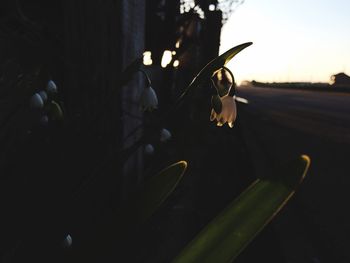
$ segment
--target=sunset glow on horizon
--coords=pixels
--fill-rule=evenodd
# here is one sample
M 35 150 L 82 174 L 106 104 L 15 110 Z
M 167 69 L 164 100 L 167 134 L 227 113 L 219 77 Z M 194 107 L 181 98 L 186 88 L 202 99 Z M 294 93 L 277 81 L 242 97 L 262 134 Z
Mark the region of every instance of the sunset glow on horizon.
M 223 27 L 221 37 L 220 54 L 232 47 L 242 43 L 252 41 L 254 44 L 236 56 L 227 66 L 233 71 L 238 84 L 244 80 L 254 80 L 268 82 L 329 82 L 331 74 L 342 72 L 350 75 L 350 2 L 346 0 L 321 1 L 313 0 L 304 1 L 300 0 L 289 1 L 283 0 L 268 0 L 264 1 L 254 0 L 246 0 L 244 4 L 240 6 Z

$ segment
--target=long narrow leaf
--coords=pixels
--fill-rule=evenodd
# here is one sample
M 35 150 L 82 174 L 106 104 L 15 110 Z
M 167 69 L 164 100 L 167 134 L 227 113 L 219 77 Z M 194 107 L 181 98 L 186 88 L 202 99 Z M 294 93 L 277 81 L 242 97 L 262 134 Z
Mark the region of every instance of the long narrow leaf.
M 187 162 L 184 161 L 180 161 L 166 168 L 156 175 L 152 177 L 134 197 L 127 202 L 120 214 L 120 218 L 123 223 L 132 227 L 134 227 L 142 223 L 147 220 L 174 190 L 181 179 L 187 167 Z
M 207 263 L 221 263 L 232 262 L 249 243 L 279 211 L 294 193 L 297 186 L 304 178 L 310 164 L 309 156 L 303 155 L 297 159 L 290 162 L 276 171 L 270 179 L 263 179 L 257 180 L 235 200 L 205 228 L 189 244 L 174 261 L 174 263 Z
M 202 83 L 205 79 L 209 79 L 215 71 L 221 68 L 227 64 L 231 59 L 241 51 L 252 44 L 252 42 L 247 42 L 234 47 L 230 49 L 221 55 L 217 57 L 208 63 L 197 75 L 193 80 L 189 86 L 194 87 Z
M 123 259 L 123 253 L 127 251 L 128 247 L 133 240 L 139 228 L 159 207 L 173 191 L 181 179 L 187 167 L 187 162 L 181 161 L 169 166 L 148 180 L 136 194 L 126 202 L 122 209 L 113 211 L 113 213 L 103 217 L 93 229 L 85 229 L 79 231 L 79 237 L 83 247 L 91 247 L 95 251 L 84 251 L 85 254 L 94 254 L 98 250 L 100 262 L 109 262 L 111 253 L 119 253 Z
M 208 81 L 215 71 L 221 68 L 227 64 L 231 59 L 241 51 L 252 44 L 252 42 L 247 42 L 234 47 L 230 49 L 221 55 L 217 57 L 211 61 L 196 75 L 192 81 L 187 87 L 185 90 L 177 100 L 175 104 L 176 108 L 181 103 L 183 99 L 189 91 L 195 88 L 196 88 L 207 81 Z

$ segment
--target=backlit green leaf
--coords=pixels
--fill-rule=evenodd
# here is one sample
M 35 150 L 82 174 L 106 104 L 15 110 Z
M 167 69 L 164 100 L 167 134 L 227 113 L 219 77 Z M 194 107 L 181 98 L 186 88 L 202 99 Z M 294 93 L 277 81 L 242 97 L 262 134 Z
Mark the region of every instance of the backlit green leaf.
M 146 182 L 140 191 L 130 200 L 126 204 L 123 209 L 121 213 L 121 218 L 124 224 L 126 224 L 132 227 L 136 226 L 142 223 L 147 220 L 174 190 L 182 177 L 187 167 L 187 162 L 183 161 L 180 161 L 166 168 Z
M 249 243 L 280 210 L 294 193 L 297 186 L 304 178 L 310 164 L 309 156 L 303 155 L 298 158 L 277 169 L 270 178 L 257 180 L 235 200 L 220 214 L 200 232 L 196 238 L 192 240 L 173 262 L 176 263 L 223 263 L 232 262 Z
M 210 78 L 214 72 L 226 65 L 231 59 L 241 51 L 252 44 L 252 42 L 248 42 L 234 47 L 230 49 L 221 55 L 209 62 L 197 75 L 193 80 L 190 85 L 190 87 L 195 87 L 203 83 L 205 80 Z
M 63 120 L 63 112 L 60 106 L 57 102 L 53 101 L 51 101 L 49 110 L 51 115 L 51 117 L 53 120 L 57 120 L 59 121 Z

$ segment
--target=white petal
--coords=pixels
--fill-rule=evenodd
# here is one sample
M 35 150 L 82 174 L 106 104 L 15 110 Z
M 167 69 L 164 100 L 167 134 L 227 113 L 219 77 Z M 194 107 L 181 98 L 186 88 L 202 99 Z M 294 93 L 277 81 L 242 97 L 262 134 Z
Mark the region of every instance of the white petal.
M 220 123 L 225 124 L 226 123 L 228 119 L 226 115 L 221 115 L 221 119 L 220 117 L 219 122 L 222 122 Z
M 169 130 L 163 128 L 160 133 L 160 140 L 161 142 L 165 142 L 169 140 L 170 139 L 172 135 L 171 135 L 170 131 L 167 131 Z
M 211 110 L 210 121 L 211 121 L 215 120 L 217 115 L 215 111 L 213 109 Z
M 47 91 L 50 93 L 57 93 L 57 87 L 54 81 L 50 80 L 49 79 L 47 86 Z
M 63 241 L 63 245 L 66 249 L 67 248 L 71 247 L 72 243 L 72 239 L 71 235 L 68 234 Z
M 220 114 L 217 114 L 213 115 L 213 110 L 212 110 L 210 118 L 211 120 L 215 118 L 217 121 L 217 126 L 221 127 L 222 126 L 228 121 L 228 125 L 232 128 L 237 115 L 236 104 L 234 98 L 227 95 L 226 96 L 220 97 L 222 104 L 222 110 Z
M 33 108 L 39 109 L 43 108 L 44 104 L 44 102 L 40 95 L 37 93 L 36 93 L 31 97 L 30 102 L 30 106 Z
M 154 152 L 154 148 L 152 144 L 148 144 L 146 145 L 144 150 L 146 155 L 152 155 Z
M 152 110 L 157 108 L 158 104 L 158 99 L 156 94 L 153 88 L 151 87 L 147 87 L 142 90 L 141 98 L 140 103 L 142 108 Z
M 155 90 L 151 87 L 150 86 L 150 91 L 152 94 L 152 104 L 156 109 L 158 105 L 158 100 Z
M 46 92 L 45 91 L 41 91 L 38 93 L 42 99 L 44 103 L 47 101 L 48 97 Z

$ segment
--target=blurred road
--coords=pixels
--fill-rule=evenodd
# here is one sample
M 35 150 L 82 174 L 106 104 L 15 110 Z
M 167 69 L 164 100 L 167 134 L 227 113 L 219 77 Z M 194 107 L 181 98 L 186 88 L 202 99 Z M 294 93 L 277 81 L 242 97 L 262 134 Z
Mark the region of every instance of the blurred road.
M 285 253 L 288 262 L 350 262 L 350 255 L 348 251 L 350 244 L 350 216 L 348 200 L 350 199 L 350 93 L 309 91 L 301 90 L 262 88 L 237 88 L 237 95 L 248 100 L 249 104 L 240 104 L 238 111 L 239 120 L 253 159 L 256 163 L 256 174 L 267 172 L 274 165 L 300 154 L 308 154 L 312 160 L 310 171 L 306 179 L 295 196 L 274 222 L 274 226 L 280 238 L 281 246 Z
M 317 136 L 336 142 L 346 143 L 350 143 L 350 93 L 330 92 L 324 92 L 284 89 L 262 88 L 250 88 L 246 89 L 239 89 L 239 94 L 248 99 L 254 107 L 258 108 L 265 116 L 278 122 L 286 126 Z

